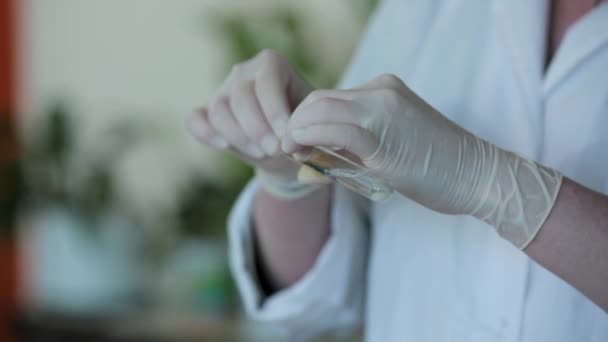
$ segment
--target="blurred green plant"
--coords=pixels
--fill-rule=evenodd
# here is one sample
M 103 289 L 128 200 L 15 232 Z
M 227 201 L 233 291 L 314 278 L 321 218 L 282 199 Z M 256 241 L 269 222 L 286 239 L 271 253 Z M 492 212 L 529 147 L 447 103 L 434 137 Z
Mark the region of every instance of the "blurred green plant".
M 46 202 L 67 200 L 67 192 L 65 186 L 68 175 L 68 165 L 69 157 L 73 147 L 74 135 L 71 118 L 68 112 L 67 106 L 64 101 L 56 101 L 50 105 L 47 113 L 42 120 L 37 132 L 29 140 L 24 143 L 25 152 L 24 159 L 26 166 L 26 179 L 28 200 L 35 205 Z
M 5 113 L 0 113 L 0 238 L 5 237 L 12 238 L 15 232 L 16 223 L 18 208 L 20 207 L 23 193 L 23 179 L 22 166 L 13 121 L 9 119 L 11 116 Z
M 203 275 L 193 284 L 193 288 L 195 304 L 209 312 L 213 312 L 221 314 L 225 314 L 233 308 L 236 292 L 236 288 L 229 269 L 227 267 L 210 274 Z
M 333 71 L 321 70 L 320 66 L 304 44 L 305 22 L 297 13 L 285 8 L 279 8 L 275 11 L 262 16 L 246 17 L 236 14 L 213 14 L 210 18 L 214 28 L 226 46 L 228 56 L 225 62 L 224 69 L 226 74 L 232 65 L 254 57 L 257 53 L 266 48 L 274 49 L 281 52 L 292 64 L 297 71 L 307 80 L 319 87 L 331 86 L 337 78 L 337 73 Z
M 213 183 L 203 177 L 192 179 L 180 198 L 177 207 L 176 219 L 178 228 L 181 233 L 187 236 L 220 237 L 225 235 L 226 218 L 237 196 L 244 186 L 252 176 L 252 169 L 239 164 L 232 166 L 238 170 L 231 181 L 226 184 Z
M 354 0 L 353 2 L 353 6 L 355 6 L 360 16 L 361 20 L 363 20 L 363 22 L 367 22 L 367 21 L 378 5 L 380 1 L 381 0 Z
M 76 123 L 75 118 L 65 100 L 56 100 L 49 107 L 36 131 L 32 133 L 30 139 L 24 142 L 25 190 L 27 204 L 31 207 L 41 207 L 58 204 L 69 207 L 84 218 L 92 220 L 105 211 L 116 200 L 115 191 L 114 166 L 134 141 L 135 132 L 130 122 L 119 122 L 109 129 L 107 136 L 106 150 L 90 151 L 96 157 L 89 160 L 83 177 L 77 178 L 74 173 L 74 158 L 77 148 Z
M 212 13 L 207 18 L 206 22 L 210 22 L 211 26 L 218 34 L 220 39 L 226 44 L 227 56 L 224 67 L 224 74 L 236 63 L 252 58 L 260 51 L 267 48 L 276 50 L 282 53 L 299 73 L 303 77 L 315 87 L 322 88 L 334 87 L 342 71 L 329 68 L 317 59 L 316 55 L 310 52 L 315 51 L 315 46 L 307 46 L 306 31 L 310 27 L 306 18 L 290 8 L 280 6 L 273 11 L 263 15 L 256 15 L 233 13 Z M 379 0 L 353 0 L 352 5 L 360 20 L 364 23 L 377 5 Z

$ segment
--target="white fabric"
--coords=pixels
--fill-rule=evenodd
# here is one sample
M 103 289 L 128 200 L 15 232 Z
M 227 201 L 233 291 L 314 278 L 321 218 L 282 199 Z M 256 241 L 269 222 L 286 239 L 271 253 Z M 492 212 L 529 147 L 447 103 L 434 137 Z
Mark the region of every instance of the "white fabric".
M 234 208 L 229 221 L 229 237 L 231 248 L 231 266 L 247 312 L 257 320 L 275 323 L 288 327 L 289 341 L 305 338 L 323 332 L 328 332 L 342 329 L 347 330 L 357 326 L 361 319 L 364 299 L 361 290 L 365 281 L 368 241 L 363 197 L 354 197 L 348 190 L 340 188 L 334 194 L 335 201 L 331 216 L 332 234 L 319 256 L 314 271 L 307 274 L 294 286 L 276 294 L 269 298 L 264 298 L 257 283 L 253 255 L 253 242 L 250 226 L 250 215 L 253 196 L 260 186 L 256 179 L 247 186 Z
M 250 208 L 256 186 L 255 181 L 242 195 L 231 217 L 230 228 L 232 266 L 248 312 L 255 319 L 277 324 L 297 337 L 352 326 L 358 321 L 364 322 L 366 341 L 446 341 L 591 342 L 608 341 L 608 315 L 573 288 L 529 259 L 526 255 L 502 239 L 486 224 L 472 218 L 440 215 L 397 195 L 372 207 L 369 234 L 354 195 L 338 187 L 332 210 L 332 234 L 314 268 L 294 286 L 263 301 L 251 269 L 251 251 Z M 482 138 L 553 168 L 590 188 L 608 195 L 608 4 L 604 3 L 571 27 L 546 73 L 543 67 L 545 46 L 547 1 L 505 0 L 479 1 L 455 0 L 416 1 L 388 0 L 382 3 L 342 83 L 345 87 L 357 85 L 384 73 L 395 73 L 418 94 L 451 119 Z

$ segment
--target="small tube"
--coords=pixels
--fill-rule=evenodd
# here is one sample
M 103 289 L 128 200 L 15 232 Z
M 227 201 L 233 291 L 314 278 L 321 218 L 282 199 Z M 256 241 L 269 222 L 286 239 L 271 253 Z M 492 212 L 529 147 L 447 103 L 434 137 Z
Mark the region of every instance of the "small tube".
M 389 197 L 393 191 L 387 181 L 375 175 L 368 169 L 355 163 L 340 155 L 322 147 L 314 147 L 311 152 L 304 160 L 300 160 L 301 163 L 312 168 L 322 174 L 331 178 L 342 185 L 374 201 L 380 201 Z

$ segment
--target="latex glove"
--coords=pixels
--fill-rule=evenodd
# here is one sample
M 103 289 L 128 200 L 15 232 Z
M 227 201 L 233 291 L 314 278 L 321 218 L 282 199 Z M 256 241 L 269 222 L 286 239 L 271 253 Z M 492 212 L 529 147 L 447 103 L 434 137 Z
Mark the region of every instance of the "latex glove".
M 266 50 L 246 62 L 235 65 L 227 78 L 208 104 L 190 114 L 187 119 L 186 124 L 192 135 L 201 142 L 218 149 L 231 151 L 243 160 L 256 168 L 256 173 L 269 192 L 284 198 L 294 198 L 299 197 L 313 190 L 313 186 L 297 182 L 297 173 L 300 166 L 284 156 L 280 148 L 280 139 L 285 132 L 289 115 L 294 109 L 312 90 L 310 86 L 298 76 L 285 58 L 274 52 Z
M 289 121 L 287 134 L 282 145 L 285 152 L 291 153 L 309 145 L 344 148 L 359 157 L 364 165 L 391 183 L 395 190 L 427 207 L 443 213 L 472 215 L 494 226 L 500 235 L 522 248 L 530 242 L 542 225 L 553 205 L 561 183 L 561 174 L 497 147 L 473 135 L 450 121 L 410 90 L 396 76 L 384 75 L 358 88 L 349 90 L 325 90 L 312 92 L 296 110 Z

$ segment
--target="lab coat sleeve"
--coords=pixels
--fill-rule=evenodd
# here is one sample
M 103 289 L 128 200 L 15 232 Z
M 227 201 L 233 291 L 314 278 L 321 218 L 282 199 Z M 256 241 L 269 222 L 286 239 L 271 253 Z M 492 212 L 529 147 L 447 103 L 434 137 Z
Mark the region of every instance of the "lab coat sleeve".
M 328 333 L 346 334 L 360 325 L 363 308 L 368 241 L 365 216 L 360 197 L 336 185 L 333 197 L 331 215 L 331 232 L 330 237 L 321 251 L 313 268 L 294 285 L 270 296 L 265 298 L 256 279 L 251 218 L 253 198 L 260 184 L 254 179 L 244 190 L 234 207 L 229 219 L 229 238 L 231 267 L 247 313 L 252 319 L 272 325 L 290 336 L 291 340 Z

